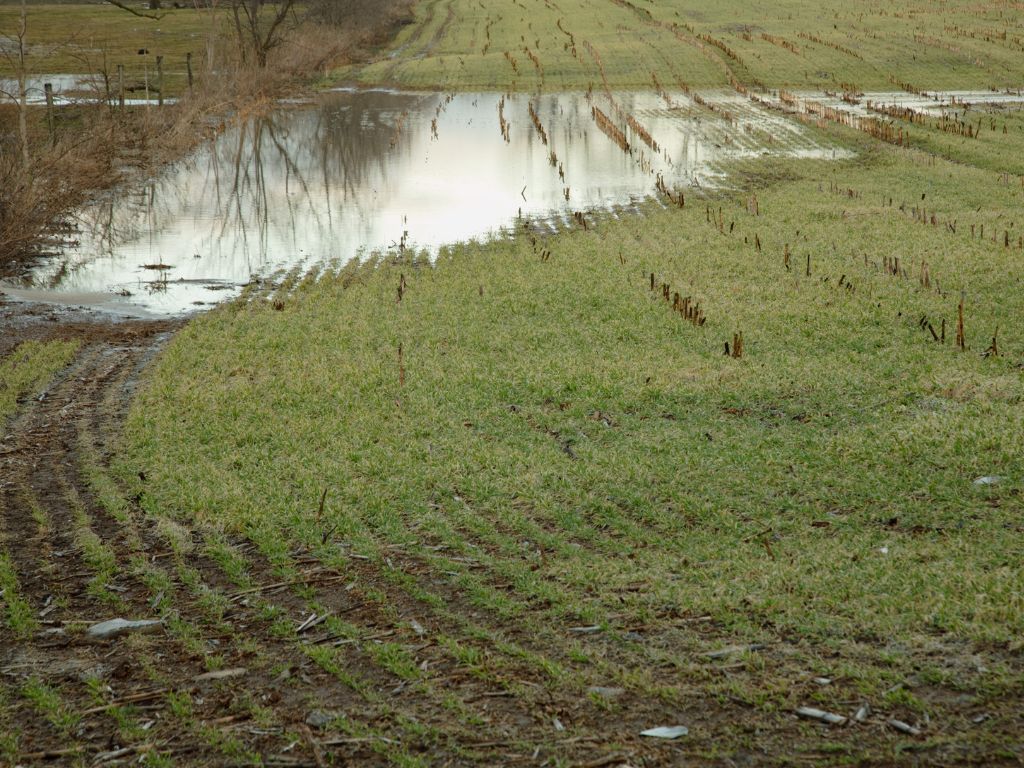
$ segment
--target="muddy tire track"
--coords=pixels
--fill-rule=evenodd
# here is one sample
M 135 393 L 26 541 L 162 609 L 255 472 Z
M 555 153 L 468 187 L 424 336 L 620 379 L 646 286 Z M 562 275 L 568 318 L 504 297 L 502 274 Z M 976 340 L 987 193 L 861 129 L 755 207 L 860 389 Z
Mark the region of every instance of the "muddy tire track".
M 477 764 L 497 751 L 510 759 L 527 760 L 543 743 L 545 754 L 579 752 L 581 745 L 554 732 L 550 718 L 574 709 L 570 692 L 544 691 L 529 669 L 516 664 L 486 678 L 452 654 L 440 638 L 458 637 L 463 629 L 385 578 L 381 566 L 354 558 L 332 568 L 310 551 L 293 550 L 284 567 L 295 570 L 301 583 L 280 586 L 282 564 L 263 557 L 256 542 L 177 522 L 184 549 L 168 534 L 165 521 L 142 512 L 137 499 L 125 499 L 108 470 L 142 370 L 182 324 L 175 322 L 55 322 L 43 316 L 9 325 L 7 353 L 24 341 L 74 340 L 82 344 L 74 360 L 4 426 L 0 471 L 1 537 L 17 577 L 19 595 L 31 608 L 36 624 L 29 637 L 0 626 L 0 726 L 15 737 L 15 751 L 6 756 L 18 763 L 158 753 L 173 761 L 236 765 L 239 758 L 268 765 L 318 765 L 327 758 L 369 765 L 402 762 L 420 754 L 445 754 L 451 764 Z M 164 620 L 160 631 L 99 642 L 87 640 L 86 627 L 115 617 Z M 280 630 L 301 624 L 313 606 L 323 607 L 359 631 L 354 642 L 320 629 L 304 634 Z M 405 680 L 382 660 L 385 651 L 405 649 L 424 674 Z M 244 584 L 214 555 L 218 545 L 244 565 Z M 509 694 L 507 673 L 539 693 L 523 697 Z M 344 728 L 317 720 L 319 709 L 344 720 Z M 475 731 L 486 722 L 487 738 Z
M 394 74 L 401 63 L 407 59 L 417 59 L 424 58 L 430 55 L 444 37 L 455 18 L 455 13 L 452 1 L 448 0 L 446 6 L 447 10 L 445 19 L 429 40 L 423 42 L 424 35 L 434 22 L 438 12 L 438 6 L 445 0 L 434 0 L 427 6 L 426 15 L 413 32 L 410 37 L 392 56 L 393 63 L 389 66 L 384 75 L 384 80 L 389 82 L 394 79 Z M 415 53 L 407 57 L 398 56 L 398 52 L 407 53 L 415 50 Z
M 229 617 L 235 624 L 213 621 L 202 601 L 181 588 L 166 545 L 152 523 L 128 505 L 116 516 L 95 496 L 95 473 L 103 474 L 142 368 L 181 324 L 177 322 L 10 323 L 9 350 L 26 340 L 72 339 L 82 344 L 74 360 L 6 425 L 0 464 L 0 504 L 4 545 L 17 579 L 20 598 L 31 607 L 36 624 L 29 637 L 0 627 L 0 684 L 5 700 L 1 723 L 11 738 L 1 759 L 24 763 L 85 757 L 100 761 L 152 751 L 174 759 L 198 756 L 203 764 L 236 764 L 238 754 L 271 765 L 318 765 L 317 750 L 310 739 L 297 741 L 312 702 L 324 696 L 343 702 L 342 690 L 281 642 L 266 642 L 268 623 L 251 613 Z M 155 632 L 100 641 L 89 640 L 84 628 L 112 618 L 161 618 L 157 605 L 165 598 L 173 601 L 173 611 L 163 611 L 164 624 Z M 153 595 L 152 578 L 162 579 L 169 594 Z M 286 684 L 281 670 L 294 670 L 299 684 Z M 362 744 L 342 749 L 350 756 L 366 750 Z M 371 753 L 362 762 L 382 762 Z

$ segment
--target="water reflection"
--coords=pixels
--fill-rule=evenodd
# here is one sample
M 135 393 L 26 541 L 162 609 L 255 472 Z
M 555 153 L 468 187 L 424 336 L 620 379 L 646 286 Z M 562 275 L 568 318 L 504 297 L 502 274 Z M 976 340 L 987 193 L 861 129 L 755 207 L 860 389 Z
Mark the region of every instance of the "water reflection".
M 798 123 L 725 94 L 707 96 L 701 101 L 724 105 L 716 110 L 683 95 L 627 94 L 589 98 L 584 94 L 517 95 L 483 94 L 446 95 L 380 91 L 345 91 L 327 94 L 313 106 L 280 109 L 242 123 L 186 161 L 130 193 L 96 203 L 79 212 L 79 241 L 28 277 L 32 286 L 74 295 L 103 293 L 105 302 L 173 313 L 217 301 L 257 274 L 350 259 L 372 250 L 408 246 L 433 250 L 443 244 L 484 236 L 525 219 L 562 221 L 576 211 L 630 206 L 653 194 L 659 176 L 670 190 L 720 184 L 722 162 L 771 154 L 832 157 L 836 149 L 816 144 Z M 623 132 L 599 128 L 596 108 Z

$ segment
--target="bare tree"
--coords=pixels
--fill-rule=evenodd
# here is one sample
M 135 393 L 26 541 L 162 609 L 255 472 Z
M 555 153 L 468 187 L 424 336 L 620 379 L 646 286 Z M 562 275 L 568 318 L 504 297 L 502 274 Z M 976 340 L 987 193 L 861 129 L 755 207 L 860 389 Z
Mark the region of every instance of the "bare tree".
M 18 136 L 23 169 L 28 170 L 31 164 L 27 119 L 28 105 L 27 101 L 28 89 L 27 35 L 28 27 L 28 17 L 26 5 L 26 0 L 21 0 L 21 6 L 16 34 L 6 38 L 15 43 L 16 52 L 13 56 L 5 50 L 4 55 L 15 72 L 17 80 L 17 90 L 14 94 L 3 90 L 0 93 L 13 100 L 18 106 Z
M 106 0 L 108 3 L 139 17 L 149 18 L 157 20 L 162 19 L 165 14 L 151 14 L 142 12 L 119 0 Z M 160 0 L 150 0 L 147 7 L 151 10 L 161 10 L 161 5 Z
M 27 115 L 27 51 L 26 47 L 27 35 L 27 15 L 26 0 L 22 0 L 18 33 L 18 65 L 17 69 L 18 75 L 19 133 L 24 169 L 28 169 L 31 163 L 28 138 Z
M 231 6 L 241 54 L 245 62 L 247 52 L 251 52 L 257 65 L 262 68 L 266 66 L 270 52 L 282 43 L 285 30 L 284 24 L 293 8 L 295 0 L 281 0 L 271 3 L 260 0 L 232 0 Z

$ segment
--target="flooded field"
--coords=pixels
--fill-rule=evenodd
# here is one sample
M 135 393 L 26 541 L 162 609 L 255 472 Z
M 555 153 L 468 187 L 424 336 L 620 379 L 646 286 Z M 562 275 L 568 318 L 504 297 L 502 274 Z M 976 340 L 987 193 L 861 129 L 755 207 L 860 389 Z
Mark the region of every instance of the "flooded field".
M 875 114 L 891 114 L 895 111 L 937 117 L 968 111 L 973 107 L 983 105 L 988 108 L 1019 108 L 1024 102 L 1024 90 L 1002 91 L 952 91 L 913 93 L 902 91 L 863 93 L 804 91 L 788 93 L 784 91 L 777 92 L 771 101 L 781 106 L 795 106 L 818 105 L 857 117 L 866 117 Z
M 497 766 L 1015 765 L 1024 768 L 1024 526 L 1024 205 L 1024 3 L 695 3 L 678 0 L 425 0 L 124 4 L 0 4 L 0 619 L 0 765 Z
M 227 131 L 219 140 L 158 178 L 125 194 L 103 200 L 77 213 L 73 241 L 8 292 L 15 296 L 164 314 L 215 304 L 254 277 L 288 269 L 343 262 L 375 250 L 414 248 L 433 252 L 446 243 L 491 236 L 526 219 L 536 226 L 556 228 L 571 221 L 576 212 L 628 210 L 660 190 L 666 202 L 728 183 L 723 168 L 769 156 L 834 158 L 847 155 L 846 150 L 821 144 L 801 123 L 781 113 L 787 105 L 781 99 L 771 107 L 730 92 L 695 95 L 654 93 L 517 95 L 487 93 L 450 95 L 371 90 L 327 93 L 314 104 L 289 105 Z M 867 114 L 867 104 L 889 104 L 923 110 L 961 108 L 985 97 L 1011 103 L 1020 95 L 965 93 L 925 96 L 891 93 L 849 99 L 804 93 L 785 97 L 855 115 Z

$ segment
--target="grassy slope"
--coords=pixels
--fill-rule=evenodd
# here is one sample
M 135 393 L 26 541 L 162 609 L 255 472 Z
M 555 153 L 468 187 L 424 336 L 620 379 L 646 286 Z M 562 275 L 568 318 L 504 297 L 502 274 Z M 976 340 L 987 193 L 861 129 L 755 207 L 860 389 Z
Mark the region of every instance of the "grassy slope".
M 1004 532 L 1019 514 L 1022 340 L 1008 330 L 1024 309 L 1018 292 L 1003 293 L 1002 275 L 1016 270 L 1017 253 L 919 225 L 874 201 L 816 194 L 832 169 L 812 166 L 814 177 L 760 193 L 760 218 L 726 204 L 732 235 L 717 233 L 699 205 L 558 236 L 544 243 L 555 255 L 542 262 L 528 239 L 453 248 L 433 270 L 402 263 L 361 270 L 351 285 L 332 277 L 294 292 L 280 313 L 263 301 L 214 313 L 185 332 L 167 356 L 132 425 L 147 436 L 134 458 L 154 481 L 152 502 L 162 507 L 190 495 L 189 512 L 243 526 L 269 523 L 301 536 L 321 488 L 334 488 L 332 513 L 344 531 L 390 541 L 412 528 L 472 509 L 483 534 L 498 536 L 517 560 L 514 535 L 491 528 L 516 523 L 562 547 L 580 533 L 608 559 L 596 565 L 586 548 L 546 561 L 543 579 L 566 584 L 565 620 L 593 603 L 593 621 L 630 624 L 595 586 L 649 575 L 653 587 L 634 608 L 646 613 L 668 600 L 750 628 L 764 615 L 774 624 L 829 633 L 923 631 L 931 624 L 1005 642 L 1024 627 L 1015 588 L 1017 543 Z M 882 253 L 929 260 L 933 276 L 950 289 L 968 284 L 969 355 L 935 343 L 915 323 L 923 315 L 953 324 L 957 299 L 884 274 L 877 263 Z M 699 330 L 682 321 L 647 287 L 650 271 L 704 305 L 709 323 Z M 904 200 L 926 187 L 940 202 L 979 174 L 963 170 L 938 187 L 924 170 L 889 192 Z M 861 189 L 876 180 L 871 171 L 838 170 L 843 185 Z M 722 345 L 742 329 L 747 353 L 740 362 L 723 356 Z M 996 325 L 1004 327 L 1001 359 L 979 357 Z M 970 481 L 985 473 L 1010 476 L 996 490 L 978 490 Z M 783 268 L 784 240 L 793 243 L 795 272 Z M 963 600 L 967 581 L 975 581 L 986 600 Z M 397 349 L 402 344 L 407 383 L 399 387 Z M 950 569 L 941 555 L 952 547 L 964 568 Z M 394 301 L 400 272 L 410 285 L 404 301 Z M 1017 195 L 990 195 L 990 204 L 1014 205 Z M 842 274 L 857 288 L 852 294 L 835 286 Z M 681 559 L 702 565 L 674 574 Z M 648 543 L 641 555 L 631 552 L 632 541 Z M 756 233 L 765 247 L 759 256 L 751 243 Z M 779 595 L 782 582 L 797 595 Z
M 557 697 L 613 683 L 629 689 L 628 704 L 607 704 L 609 739 L 635 732 L 634 714 L 652 701 L 694 726 L 693 752 L 715 756 L 774 747 L 778 753 L 896 759 L 904 745 L 893 730 L 794 731 L 789 712 L 805 703 L 849 714 L 852 702 L 869 701 L 880 716 L 937 723 L 924 736 L 933 761 L 1013 755 L 1022 692 L 1021 495 L 1024 474 L 1020 251 L 971 236 L 970 227 L 1018 232 L 1022 187 L 996 178 L 1020 157 L 1020 131 L 994 132 L 972 142 L 916 127 L 951 162 L 841 134 L 860 154 L 851 164 L 785 163 L 741 168 L 751 191 L 719 199 L 725 232 L 709 223 L 704 200 L 690 199 L 684 211 L 649 207 L 644 218 L 599 221 L 590 230 L 454 246 L 431 269 L 420 259 L 385 260 L 282 286 L 278 311 L 261 297 L 219 309 L 191 324 L 163 355 L 133 413 L 120 472 L 154 515 L 245 533 L 287 573 L 297 547 L 308 547 L 327 563 L 345 564 L 352 545 L 430 617 L 462 621 L 463 633 L 445 639 L 462 665 L 481 674 L 524 665 Z M 504 58 L 475 57 L 459 72 L 441 56 L 466 35 L 480 43 L 486 18 L 502 14 L 506 37 L 516 31 L 513 3 L 455 4 L 470 21 L 441 29 L 447 4 L 424 2 L 426 27 L 408 31 L 408 55 L 362 72 L 421 85 L 442 71 L 446 87 L 507 83 L 511 70 Z M 649 83 L 649 59 L 629 52 L 630 30 L 653 36 L 648 23 L 618 4 L 581 18 L 562 0 L 562 14 L 586 24 L 613 83 Z M 911 24 L 864 13 L 865 60 L 906 43 Z M 700 300 L 709 320 L 699 329 L 683 322 L 649 286 L 649 274 Z M 934 86 L 940 53 L 917 43 L 902 75 Z M 698 660 L 708 647 L 763 642 L 765 653 L 727 659 L 724 672 Z M 884 80 L 830 49 L 817 53 L 863 87 L 883 87 Z M 832 27 L 798 3 L 773 34 Z M 755 75 L 764 80 L 790 52 L 764 41 Z M 966 291 L 967 353 L 951 344 L 960 289 Z M 733 14 L 725 4 L 721 16 L 682 14 L 698 28 L 719 30 Z M 722 355 L 723 344 L 742 330 L 746 352 L 740 361 Z M 918 325 L 922 317 L 949 328 L 944 346 Z M 558 85 L 579 84 L 594 76 L 569 64 Z M 938 225 L 915 223 L 911 210 L 923 202 Z M 907 278 L 884 273 L 885 257 L 899 257 Z M 677 42 L 666 61 L 685 62 L 692 46 Z M 1001 357 L 981 357 L 998 325 Z M 579 625 L 601 625 L 597 636 L 568 633 Z M 932 287 L 919 284 L 921 260 L 928 263 Z M 756 190 L 760 216 L 750 214 L 746 196 Z M 995 486 L 973 485 L 984 474 L 1003 477 Z M 928 5 L 917 22 L 941 24 Z M 811 684 L 814 674 L 836 679 L 830 687 Z M 444 681 L 405 671 L 424 686 Z M 979 727 L 970 718 L 985 712 L 996 715 Z M 400 304 L 395 291 L 403 275 L 408 287 Z

